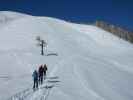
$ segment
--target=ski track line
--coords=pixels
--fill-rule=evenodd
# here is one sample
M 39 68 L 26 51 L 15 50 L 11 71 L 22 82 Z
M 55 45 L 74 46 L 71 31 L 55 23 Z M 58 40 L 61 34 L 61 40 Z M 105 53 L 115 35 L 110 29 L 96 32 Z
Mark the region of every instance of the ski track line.
M 29 89 L 26 89 L 14 95 L 10 98 L 7 100 L 23 100 L 28 96 L 33 93 L 33 89 L 31 88 L 27 88 Z
M 20 92 L 19 92 L 16 94 L 10 97 L 8 100 L 30 100 L 28 99 L 32 100 L 36 100 L 36 93 L 39 93 L 40 91 L 41 95 L 40 96 L 42 97 L 38 97 L 39 99 L 40 100 L 47 100 L 48 97 L 52 88 L 57 86 L 59 85 L 55 83 L 61 82 L 55 79 L 58 78 L 57 79 L 59 78 L 57 77 L 49 77 L 47 81 L 41 86 L 40 86 L 38 90 L 35 91 L 34 92 L 32 88 L 28 88 Z M 35 96 L 35 99 L 31 98 L 34 96 Z M 52 80 L 54 81 L 54 82 L 49 81 Z M 57 81 L 55 81 L 53 80 L 55 80 Z

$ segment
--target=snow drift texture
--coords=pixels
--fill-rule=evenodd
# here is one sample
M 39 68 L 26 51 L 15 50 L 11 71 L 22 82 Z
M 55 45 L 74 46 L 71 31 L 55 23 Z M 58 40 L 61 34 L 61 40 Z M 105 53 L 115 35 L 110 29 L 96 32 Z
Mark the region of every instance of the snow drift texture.
M 47 100 L 132 100 L 133 96 L 133 45 L 120 39 L 105 31 L 95 26 L 89 25 L 83 25 L 70 23 L 60 20 L 52 18 L 46 17 L 38 17 L 30 16 L 13 12 L 0 12 L 0 100 L 4 100 L 8 99 L 14 95 L 21 92 L 26 89 L 32 88 L 32 77 L 31 77 L 33 69 L 37 69 L 40 64 L 48 64 L 48 77 L 58 77 L 59 84 L 55 87 L 50 90 Z M 30 92 L 24 98 L 24 100 L 41 100 L 40 96 L 45 96 L 44 92 L 48 92 L 46 88 L 39 90 L 34 93 Z M 36 36 L 41 36 L 41 38 L 47 41 L 48 45 L 45 51 L 45 56 L 40 56 L 40 47 L 37 46 Z M 53 55 L 58 53 L 58 56 Z M 13 100 L 19 100 L 18 98 Z M 20 95 L 24 95 L 23 93 Z

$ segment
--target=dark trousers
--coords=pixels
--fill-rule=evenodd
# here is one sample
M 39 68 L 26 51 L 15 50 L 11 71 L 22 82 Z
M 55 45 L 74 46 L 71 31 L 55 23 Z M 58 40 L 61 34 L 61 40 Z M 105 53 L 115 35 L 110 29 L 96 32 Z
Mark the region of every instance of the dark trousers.
M 46 78 L 46 73 L 44 73 L 44 81 Z
M 38 79 L 34 79 L 34 83 L 33 88 L 34 89 L 38 88 Z
M 40 76 L 39 77 L 39 84 L 43 84 L 43 75 L 42 75 Z

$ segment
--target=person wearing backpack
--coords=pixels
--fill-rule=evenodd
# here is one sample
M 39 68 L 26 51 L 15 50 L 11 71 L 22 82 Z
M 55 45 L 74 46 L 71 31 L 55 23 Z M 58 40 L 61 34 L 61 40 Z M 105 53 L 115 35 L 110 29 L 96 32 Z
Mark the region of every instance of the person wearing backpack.
M 43 84 L 43 73 L 44 71 L 43 66 L 42 64 L 39 68 L 38 72 L 39 74 L 39 84 Z
M 44 79 L 45 81 L 46 77 L 47 66 L 48 65 L 44 64 L 43 69 Z
M 34 83 L 33 87 L 34 91 L 36 89 L 38 89 L 38 74 L 37 70 L 34 70 L 33 74 L 32 75 Z

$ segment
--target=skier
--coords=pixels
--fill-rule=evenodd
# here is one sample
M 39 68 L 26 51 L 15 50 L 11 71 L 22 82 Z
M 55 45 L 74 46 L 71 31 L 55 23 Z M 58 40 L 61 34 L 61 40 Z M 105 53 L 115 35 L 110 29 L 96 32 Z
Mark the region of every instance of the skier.
M 39 71 L 39 84 L 43 84 L 43 71 L 44 73 L 43 69 L 43 65 L 42 64 L 39 68 L 38 73 Z
M 47 66 L 48 65 L 44 64 L 43 69 L 44 79 L 45 81 L 46 77 Z
M 33 87 L 34 91 L 36 89 L 38 89 L 38 74 L 37 70 L 34 70 L 33 74 L 32 75 L 34 83 Z

